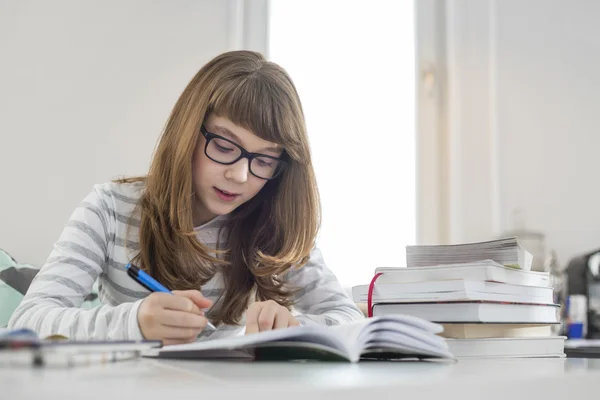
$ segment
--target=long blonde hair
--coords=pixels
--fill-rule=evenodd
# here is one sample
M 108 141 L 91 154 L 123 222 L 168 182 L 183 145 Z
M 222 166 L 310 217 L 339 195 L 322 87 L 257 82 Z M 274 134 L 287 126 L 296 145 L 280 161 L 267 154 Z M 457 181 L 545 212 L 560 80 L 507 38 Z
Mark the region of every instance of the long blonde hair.
M 231 324 L 237 324 L 251 300 L 272 300 L 289 307 L 293 290 L 283 284 L 282 275 L 293 265 L 304 265 L 314 244 L 320 223 L 320 209 L 318 192 L 312 164 L 302 107 L 295 86 L 286 72 L 276 64 L 268 61 L 259 53 L 247 51 L 233 51 L 219 55 L 203 67 L 191 80 L 174 106 L 156 150 L 147 176 L 128 180 L 144 180 L 147 187 L 138 205 L 141 222 L 139 230 L 140 249 L 132 261 L 172 289 L 199 289 L 219 270 L 223 272 L 225 289 L 218 315 L 211 315 L 216 321 Z M 268 182 L 255 197 L 235 210 L 227 220 L 225 227 L 228 233 L 227 244 L 221 257 L 197 239 L 192 217 L 193 192 L 192 159 L 202 124 L 210 113 L 215 113 L 252 132 L 261 138 L 283 146 L 287 167 L 277 179 Z

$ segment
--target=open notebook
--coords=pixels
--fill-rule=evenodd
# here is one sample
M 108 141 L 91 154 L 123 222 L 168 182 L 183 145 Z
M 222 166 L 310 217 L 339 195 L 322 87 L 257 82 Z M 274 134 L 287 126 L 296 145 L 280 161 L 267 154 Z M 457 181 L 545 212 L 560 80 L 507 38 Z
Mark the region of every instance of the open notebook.
M 146 352 L 145 356 L 154 356 L 162 358 L 193 359 L 234 359 L 279 360 L 324 360 L 356 362 L 362 359 L 444 358 L 455 358 L 449 351 L 445 340 L 435 334 L 443 331 L 440 325 L 411 316 L 391 315 L 361 320 L 353 323 L 333 326 L 310 325 L 263 332 L 255 334 L 202 341 L 186 344 L 166 346 Z

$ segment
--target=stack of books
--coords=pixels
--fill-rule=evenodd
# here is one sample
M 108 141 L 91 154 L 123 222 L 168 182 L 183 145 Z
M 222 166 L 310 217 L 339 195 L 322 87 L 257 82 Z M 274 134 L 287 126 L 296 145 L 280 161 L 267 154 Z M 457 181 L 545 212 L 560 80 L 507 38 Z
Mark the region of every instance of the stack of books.
M 516 237 L 490 241 L 455 245 L 407 246 L 407 267 L 397 268 L 380 267 L 375 270 L 375 276 L 370 285 L 361 285 L 353 288 L 353 297 L 356 302 L 371 304 L 369 314 L 375 316 L 401 314 L 410 315 L 441 324 L 445 330 L 440 334 L 446 338 L 451 352 L 457 357 L 564 357 L 564 337 L 552 336 L 551 325 L 559 323 L 559 306 L 553 304 L 553 290 L 548 273 L 531 271 L 532 256 L 519 245 Z

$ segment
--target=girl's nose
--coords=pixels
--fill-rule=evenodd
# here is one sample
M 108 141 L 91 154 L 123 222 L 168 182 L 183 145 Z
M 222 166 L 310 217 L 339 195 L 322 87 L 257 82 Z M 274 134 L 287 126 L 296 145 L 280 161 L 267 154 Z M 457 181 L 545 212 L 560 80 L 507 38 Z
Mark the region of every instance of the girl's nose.
M 233 181 L 237 183 L 244 183 L 248 180 L 249 168 L 249 164 L 248 159 L 242 158 L 235 163 L 231 165 L 229 165 L 225 173 L 226 178 Z

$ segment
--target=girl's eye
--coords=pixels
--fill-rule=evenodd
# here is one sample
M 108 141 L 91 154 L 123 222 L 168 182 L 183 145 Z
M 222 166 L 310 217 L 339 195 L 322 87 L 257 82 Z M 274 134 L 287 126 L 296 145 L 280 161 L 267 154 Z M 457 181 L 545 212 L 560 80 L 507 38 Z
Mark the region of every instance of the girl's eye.
M 222 145 L 221 145 L 215 141 L 215 146 L 217 150 L 223 153 L 229 153 L 233 151 L 235 150 L 232 148 L 226 147 Z
M 260 167 L 272 167 L 273 165 L 273 163 L 260 158 L 256 158 L 257 162 Z

